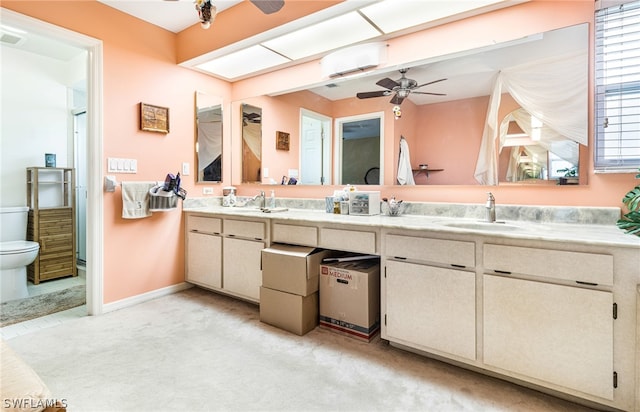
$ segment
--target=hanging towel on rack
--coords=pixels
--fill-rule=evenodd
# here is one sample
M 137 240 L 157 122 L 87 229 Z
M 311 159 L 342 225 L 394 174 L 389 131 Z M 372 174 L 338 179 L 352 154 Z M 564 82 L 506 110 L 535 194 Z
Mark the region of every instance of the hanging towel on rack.
M 152 214 L 149 208 L 149 190 L 156 185 L 156 182 L 125 182 L 121 182 L 123 207 L 122 210 L 122 218 L 127 219 L 137 219 L 151 216 Z
M 401 136 L 400 143 L 400 147 L 398 167 L 397 178 L 398 182 L 402 185 L 416 185 L 413 177 L 413 172 L 410 161 L 410 157 L 409 148 L 408 144 L 403 136 Z

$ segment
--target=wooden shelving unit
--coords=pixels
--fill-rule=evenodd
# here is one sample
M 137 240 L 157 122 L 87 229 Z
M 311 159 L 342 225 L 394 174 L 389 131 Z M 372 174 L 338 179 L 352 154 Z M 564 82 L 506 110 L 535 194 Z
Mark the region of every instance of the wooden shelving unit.
M 38 284 L 42 281 L 77 275 L 76 262 L 75 178 L 75 170 L 71 168 L 51 168 L 29 167 L 26 172 L 27 194 L 27 204 L 29 208 L 27 236 L 27 240 L 36 241 L 40 244 L 39 254 L 34 262 L 28 266 L 27 273 L 28 277 L 34 284 Z

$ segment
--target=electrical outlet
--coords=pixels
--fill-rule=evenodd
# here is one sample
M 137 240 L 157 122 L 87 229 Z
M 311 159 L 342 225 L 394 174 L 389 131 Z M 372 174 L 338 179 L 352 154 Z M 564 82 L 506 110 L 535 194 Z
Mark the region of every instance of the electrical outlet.
M 213 188 L 211 187 L 203 187 L 203 194 L 213 194 Z

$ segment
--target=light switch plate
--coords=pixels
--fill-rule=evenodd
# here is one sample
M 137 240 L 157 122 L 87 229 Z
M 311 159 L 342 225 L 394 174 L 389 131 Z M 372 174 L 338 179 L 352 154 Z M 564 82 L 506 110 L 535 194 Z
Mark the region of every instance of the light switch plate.
M 137 159 L 117 158 L 111 158 L 110 156 L 107 160 L 108 173 L 137 173 Z
M 190 164 L 187 162 L 183 162 L 182 165 L 182 175 L 186 176 L 190 175 Z

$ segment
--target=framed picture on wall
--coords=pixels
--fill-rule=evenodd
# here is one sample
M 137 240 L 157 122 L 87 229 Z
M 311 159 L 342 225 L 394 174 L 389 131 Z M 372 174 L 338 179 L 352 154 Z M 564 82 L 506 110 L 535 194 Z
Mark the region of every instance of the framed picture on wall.
M 140 102 L 140 130 L 163 133 L 169 133 L 169 108 L 147 104 Z
M 279 150 L 284 150 L 288 151 L 290 146 L 290 134 L 285 132 L 277 131 L 276 134 L 276 149 Z

